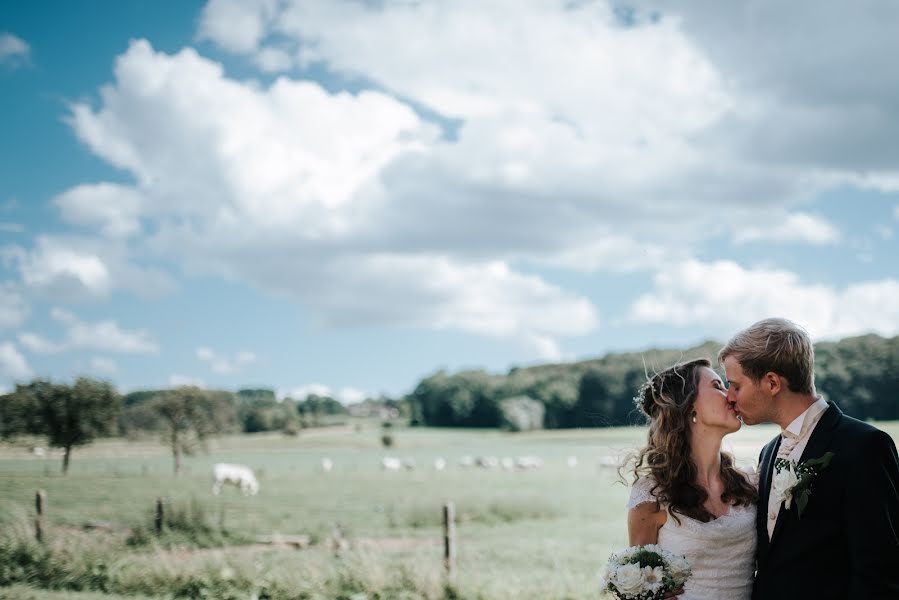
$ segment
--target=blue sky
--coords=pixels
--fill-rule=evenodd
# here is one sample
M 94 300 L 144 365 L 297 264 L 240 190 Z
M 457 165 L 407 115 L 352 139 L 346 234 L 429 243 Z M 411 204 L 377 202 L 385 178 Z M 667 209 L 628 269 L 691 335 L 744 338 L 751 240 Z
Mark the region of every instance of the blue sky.
M 895 5 L 845 7 L 824 14 L 811 3 L 752 2 L 740 11 L 702 3 L 542 2 L 448 3 L 269 0 L 182 2 L 10 2 L 0 10 L 0 387 L 41 375 L 63 380 L 82 374 L 110 379 L 124 390 L 193 382 L 210 387 L 267 386 L 292 395 L 322 390 L 349 402 L 371 394 L 403 394 L 436 368 L 505 370 L 513 366 L 582 359 L 616 351 L 717 340 L 761 317 L 783 315 L 802 323 L 816 339 L 899 332 L 899 150 L 899 75 L 890 63 L 899 45 L 882 12 L 899 12 Z M 821 35 L 797 38 L 798 24 Z

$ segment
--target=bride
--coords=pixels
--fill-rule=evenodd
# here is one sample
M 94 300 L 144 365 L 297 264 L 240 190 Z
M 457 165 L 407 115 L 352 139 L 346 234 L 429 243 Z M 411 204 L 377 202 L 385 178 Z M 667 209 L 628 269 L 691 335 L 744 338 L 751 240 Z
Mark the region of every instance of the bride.
M 662 548 L 686 557 L 694 571 L 678 598 L 682 600 L 747 600 L 751 598 L 755 565 L 757 487 L 747 474 L 735 467 L 733 457 L 720 449 L 725 435 L 739 430 L 741 424 L 727 398 L 725 385 L 706 360 L 700 359 L 676 365 L 655 375 L 642 386 L 635 400 L 650 421 L 647 445 L 637 452 L 633 465 L 634 482 L 628 504 L 629 545 L 659 544 Z

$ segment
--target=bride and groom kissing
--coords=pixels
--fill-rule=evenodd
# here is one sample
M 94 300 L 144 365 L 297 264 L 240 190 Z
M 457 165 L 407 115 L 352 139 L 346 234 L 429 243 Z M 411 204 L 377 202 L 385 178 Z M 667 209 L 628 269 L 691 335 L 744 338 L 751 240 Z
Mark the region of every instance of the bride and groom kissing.
M 655 374 L 642 386 L 635 400 L 649 420 L 648 443 L 635 454 L 628 518 L 630 545 L 653 544 L 688 559 L 694 573 L 676 597 L 685 600 L 899 599 L 899 462 L 895 444 L 887 433 L 843 414 L 836 404 L 817 395 L 814 383 L 814 350 L 805 330 L 785 319 L 765 319 L 736 334 L 717 354 L 727 380 L 726 384 L 703 358 L 682 363 Z M 745 425 L 771 422 L 779 425 L 782 431 L 761 450 L 757 473 L 737 469 L 732 456 L 721 449 L 723 437 Z

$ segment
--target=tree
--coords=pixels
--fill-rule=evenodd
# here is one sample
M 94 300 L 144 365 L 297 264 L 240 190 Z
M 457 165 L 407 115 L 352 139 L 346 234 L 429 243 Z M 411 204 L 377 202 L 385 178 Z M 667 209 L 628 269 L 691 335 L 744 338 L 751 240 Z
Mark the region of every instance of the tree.
M 67 474 L 73 447 L 91 444 L 97 437 L 114 434 L 116 427 L 116 420 L 121 409 L 121 397 L 110 383 L 80 377 L 72 386 L 54 383 L 48 380 L 36 380 L 29 384 L 17 386 L 15 393 L 19 398 L 19 407 L 27 407 L 30 413 L 25 424 L 26 432 L 47 435 L 49 445 L 62 448 L 64 452 L 62 470 L 63 474 Z
M 538 430 L 543 428 L 544 415 L 545 409 L 544 404 L 526 396 L 502 399 L 499 403 L 500 417 L 500 424 L 503 429 L 513 432 L 517 432 Z
M 183 454 L 191 455 L 197 448 L 205 447 L 205 440 L 209 436 L 226 430 L 228 420 L 224 404 L 226 400 L 223 396 L 209 393 L 195 386 L 183 386 L 178 388 L 161 392 L 153 400 L 153 408 L 162 418 L 166 425 L 167 440 L 172 450 L 175 474 L 180 475 L 183 469 L 182 460 Z

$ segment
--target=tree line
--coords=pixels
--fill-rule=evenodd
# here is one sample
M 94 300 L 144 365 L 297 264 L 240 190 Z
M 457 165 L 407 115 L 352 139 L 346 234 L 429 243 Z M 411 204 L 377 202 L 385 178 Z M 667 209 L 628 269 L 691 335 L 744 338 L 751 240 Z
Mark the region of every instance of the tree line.
M 171 449 L 175 474 L 180 474 L 184 456 L 204 448 L 206 440 L 213 435 L 245 432 L 280 431 L 295 436 L 302 428 L 320 426 L 346 420 L 347 408 L 333 398 L 312 394 L 300 401 L 289 398 L 278 400 L 271 389 L 247 389 L 233 392 L 185 386 L 172 389 L 139 391 L 122 395 L 108 382 L 82 377 L 69 384 L 40 379 L 16 386 L 13 392 L 0 397 L 0 438 L 10 439 L 23 435 L 45 436 L 49 445 L 63 450 L 62 472 L 67 473 L 73 448 L 88 444 L 101 437 L 122 436 L 137 437 L 149 435 L 160 436 Z
M 23 434 L 45 436 L 49 445 L 63 450 L 63 472 L 67 471 L 73 449 L 105 436 L 159 436 L 171 447 L 175 472 L 181 472 L 182 457 L 202 448 L 210 435 L 275 431 L 295 435 L 304 428 L 346 422 L 349 416 L 348 408 L 333 398 L 312 394 L 301 400 L 278 399 L 270 389 L 245 389 L 234 392 L 185 386 L 174 389 L 137 391 L 121 396 L 110 383 L 81 377 L 69 385 L 41 379 L 17 386 L 13 392 L 0 397 L 0 437 L 7 439 Z M 410 394 L 398 399 L 384 397 L 366 400 L 360 404 L 386 408 L 411 424 L 421 426 L 502 428 L 512 431 L 557 428 L 622 426 L 645 423 L 632 398 L 647 376 L 678 362 L 703 357 L 714 359 L 721 344 L 710 341 L 687 350 L 653 349 L 642 352 L 610 354 L 594 360 L 511 369 L 506 375 L 474 370 L 451 374 L 441 370 L 421 380 Z M 845 413 L 860 419 L 899 420 L 899 339 L 870 335 L 816 344 L 816 388 L 828 399 L 836 402 Z
M 453 374 L 440 371 L 422 380 L 407 398 L 413 423 L 430 426 L 501 427 L 511 430 L 615 426 L 641 424 L 646 421 L 634 404 L 634 394 L 648 375 L 681 361 L 704 357 L 716 364 L 715 357 L 722 344 L 711 341 L 685 350 L 650 350 L 642 352 L 610 354 L 598 359 L 565 364 L 542 365 L 528 368 L 513 368 L 506 374 L 491 374 L 482 370 L 465 371 Z M 899 420 L 899 337 L 884 338 L 874 334 L 815 344 L 816 363 L 815 379 L 818 392 L 839 405 L 844 412 L 861 419 Z

